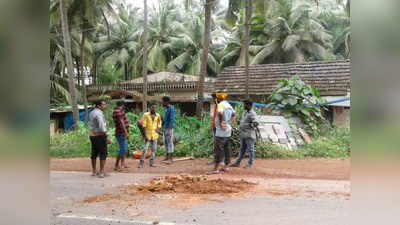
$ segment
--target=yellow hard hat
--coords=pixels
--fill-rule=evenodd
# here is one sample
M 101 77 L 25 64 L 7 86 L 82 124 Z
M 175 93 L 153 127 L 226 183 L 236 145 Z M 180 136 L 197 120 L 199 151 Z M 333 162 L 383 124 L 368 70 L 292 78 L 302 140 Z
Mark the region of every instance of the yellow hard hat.
M 226 99 L 227 97 L 227 93 L 216 93 L 216 97 L 219 99 Z

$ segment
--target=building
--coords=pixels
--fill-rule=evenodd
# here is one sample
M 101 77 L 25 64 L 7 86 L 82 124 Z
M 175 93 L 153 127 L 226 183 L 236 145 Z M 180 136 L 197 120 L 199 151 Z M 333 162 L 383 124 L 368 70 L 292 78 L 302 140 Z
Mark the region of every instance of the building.
M 147 100 L 159 102 L 162 96 L 167 95 L 171 97 L 172 103 L 180 108 L 180 110 L 188 115 L 194 115 L 196 110 L 196 103 L 198 98 L 197 85 L 199 76 L 190 75 L 178 73 L 164 72 L 158 72 L 147 76 L 148 82 L 147 88 L 148 92 L 148 96 Z M 132 100 L 132 105 L 130 105 L 138 110 L 141 110 L 142 100 L 141 94 L 143 91 L 143 77 L 128 81 L 124 81 L 116 85 L 98 85 L 89 87 L 89 93 L 93 95 L 98 95 L 105 94 L 109 95 L 114 99 L 123 98 Z M 214 91 L 214 85 L 217 78 L 206 77 L 204 87 L 204 98 L 211 98 L 211 95 Z M 205 109 L 209 109 L 209 103 L 205 102 Z
M 51 108 L 50 111 L 50 135 L 52 135 L 55 133 L 63 133 L 68 131 L 72 129 L 73 121 L 73 116 L 72 107 L 70 106 L 64 106 L 66 107 L 58 108 Z M 82 105 L 78 105 L 80 121 L 84 121 L 84 106 Z M 88 106 L 88 109 L 89 115 L 93 108 L 93 107 L 92 105 Z
M 302 81 L 317 88 L 322 98 L 328 100 L 328 110 L 326 114 L 328 119 L 334 124 L 341 126 L 348 126 L 350 121 L 350 84 L 351 64 L 349 60 L 340 60 L 336 61 L 322 61 L 302 63 L 271 64 L 249 66 L 249 95 L 255 101 L 260 102 L 264 102 L 276 87 L 280 79 L 289 78 L 296 75 L 300 77 Z M 216 92 L 225 92 L 234 100 L 243 100 L 246 96 L 246 78 L 244 66 L 232 66 L 224 69 L 219 75 L 215 85 Z

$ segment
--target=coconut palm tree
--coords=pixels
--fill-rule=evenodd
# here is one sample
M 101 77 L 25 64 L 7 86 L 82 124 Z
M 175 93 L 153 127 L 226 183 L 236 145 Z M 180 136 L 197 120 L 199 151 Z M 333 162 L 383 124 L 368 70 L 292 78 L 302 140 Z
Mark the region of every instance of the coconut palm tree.
M 179 9 L 176 4 L 172 2 L 163 0 L 159 3 L 157 7 L 153 9 L 150 15 L 149 22 L 149 46 L 148 61 L 147 66 L 149 70 L 154 71 L 162 71 L 167 69 L 168 62 L 172 60 L 175 56 L 171 43 L 171 37 L 178 37 L 178 34 L 183 32 L 185 28 L 182 22 L 182 18 L 180 14 Z
M 205 21 L 203 16 L 193 13 L 187 14 L 185 20 L 189 21 L 184 24 L 186 28 L 181 34 L 178 34 L 178 37 L 171 37 L 171 48 L 173 51 L 178 53 L 176 58 L 175 58 L 168 63 L 168 70 L 174 72 L 180 72 L 188 74 L 196 75 L 200 75 L 202 58 L 202 54 L 205 47 L 209 47 L 205 45 L 206 36 L 204 32 L 205 28 Z M 207 50 L 207 56 L 206 73 L 215 75 L 218 74 L 219 68 L 219 64 L 216 58 L 214 53 Z M 210 50 L 211 49 L 215 49 L 215 46 L 210 46 Z M 211 21 L 210 23 L 210 30 L 211 28 Z
M 140 51 L 140 47 L 139 40 L 143 30 L 137 28 L 142 21 L 138 19 L 140 14 L 138 8 L 132 8 L 121 5 L 118 8 L 118 16 L 113 24 L 110 25 L 110 33 L 104 33 L 100 36 L 98 42 L 94 43 L 94 48 L 97 53 L 97 58 L 107 59 L 113 62 L 115 70 L 124 69 L 124 79 L 128 80 L 132 78 L 132 71 L 135 66 L 136 58 Z
M 246 83 L 246 96 L 248 100 L 249 98 L 249 53 L 250 33 L 251 26 L 252 8 L 252 0 L 246 0 L 246 16 L 244 40 L 245 40 L 244 43 L 245 61 L 245 65 Z
M 143 67 L 142 71 L 143 81 L 143 96 L 142 107 L 142 111 L 145 112 L 147 111 L 147 84 L 148 86 L 147 79 L 147 65 L 148 45 L 148 9 L 147 0 L 144 0 L 144 10 L 143 8 L 144 15 L 144 19 L 143 38 Z
M 66 9 L 64 0 L 60 0 L 60 11 L 62 27 L 63 35 L 65 50 L 65 57 L 66 59 L 69 76 L 68 75 L 69 81 L 69 88 L 71 96 L 71 103 L 74 119 L 74 129 L 77 129 L 77 124 L 79 117 L 77 103 L 76 95 L 74 87 L 73 70 L 72 58 L 71 53 L 71 44 L 68 26 L 68 18 L 66 14 L 67 10 Z
M 338 0 L 340 4 L 342 4 L 344 11 L 344 15 L 340 15 L 339 20 L 340 18 L 343 25 L 344 23 L 344 28 L 341 27 L 342 29 L 340 33 L 335 38 L 333 50 L 334 54 L 338 55 L 344 58 L 349 58 L 351 53 L 350 49 L 351 41 L 350 17 L 350 0 L 344 1 L 342 1 Z
M 211 18 L 212 0 L 206 0 L 205 5 L 205 15 L 204 36 L 204 40 L 202 53 L 201 60 L 200 73 L 200 77 L 198 83 L 198 97 L 196 109 L 196 115 L 198 119 L 201 119 L 202 114 L 203 102 L 202 98 L 204 98 L 204 83 L 207 70 L 208 58 L 209 52 L 208 52 L 210 44 L 211 22 Z
M 274 63 L 301 62 L 312 60 L 322 60 L 333 59 L 334 57 L 330 50 L 332 47 L 332 35 L 326 30 L 321 21 L 316 15 L 311 13 L 313 5 L 307 2 L 294 5 L 291 1 L 279 0 L 272 1 L 267 16 L 260 19 L 265 21 L 264 30 L 265 34 L 270 36 L 267 42 L 260 42 L 258 47 L 254 47 L 257 52 L 256 56 L 252 60 L 251 64 Z
M 73 31 L 80 33 L 80 38 L 79 42 L 80 50 L 79 63 L 80 67 L 76 69 L 78 69 L 80 75 L 84 75 L 85 65 L 86 64 L 84 55 L 85 49 L 85 45 L 88 39 L 90 39 L 90 35 L 95 29 L 101 18 L 107 20 L 105 16 L 106 11 L 114 13 L 113 12 L 112 0 L 68 0 L 68 7 L 67 16 L 71 19 L 67 22 Z M 86 91 L 85 76 L 83 76 L 82 88 L 83 90 L 83 101 L 85 109 L 85 122 L 87 125 L 88 119 L 88 112 Z M 58 17 L 53 12 L 61 5 L 56 3 L 58 2 L 52 1 L 50 7 L 51 15 L 51 20 Z

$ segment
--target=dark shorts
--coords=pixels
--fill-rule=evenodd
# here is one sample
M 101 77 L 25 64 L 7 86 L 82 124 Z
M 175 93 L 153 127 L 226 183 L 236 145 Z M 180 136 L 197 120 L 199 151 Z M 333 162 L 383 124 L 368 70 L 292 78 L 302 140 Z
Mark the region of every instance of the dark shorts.
M 220 163 L 225 156 L 225 165 L 229 165 L 230 163 L 230 143 L 231 137 L 215 137 L 215 161 L 216 163 Z
M 107 156 L 107 142 L 106 144 L 107 139 L 106 136 L 90 136 L 91 146 L 91 159 L 96 159 L 99 155 L 100 160 L 106 160 Z

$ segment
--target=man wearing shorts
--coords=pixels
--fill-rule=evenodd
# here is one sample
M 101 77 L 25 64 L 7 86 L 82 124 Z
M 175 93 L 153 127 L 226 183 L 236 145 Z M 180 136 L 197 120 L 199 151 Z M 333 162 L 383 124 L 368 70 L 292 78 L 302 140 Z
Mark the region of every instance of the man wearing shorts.
M 113 119 L 115 126 L 115 136 L 119 144 L 120 149 L 118 153 L 114 170 L 117 171 L 121 171 L 123 167 L 124 168 L 128 168 L 125 163 L 125 155 L 128 147 L 129 133 L 129 123 L 126 117 L 124 110 L 125 109 L 123 101 L 118 101 L 113 113 Z M 121 162 L 121 167 L 119 166 L 119 162 Z
M 95 102 L 95 109 L 90 113 L 90 117 L 89 119 L 91 131 L 90 130 L 91 152 L 92 176 L 98 175 L 99 178 L 104 178 L 106 175 L 104 169 L 106 163 L 107 153 L 107 145 L 111 143 L 111 141 L 107 135 L 107 130 L 103 112 L 105 108 L 106 104 L 104 100 L 99 100 Z M 100 159 L 100 171 L 97 173 L 96 166 L 97 157 L 101 158 Z

